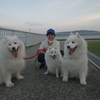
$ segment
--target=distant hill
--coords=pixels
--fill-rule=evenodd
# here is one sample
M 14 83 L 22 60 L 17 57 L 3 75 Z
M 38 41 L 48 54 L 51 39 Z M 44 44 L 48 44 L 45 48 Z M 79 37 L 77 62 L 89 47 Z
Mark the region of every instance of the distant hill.
M 99 31 L 89 30 L 77 30 L 75 31 L 71 31 L 74 32 L 80 32 L 78 33 L 83 32 L 97 32 Z
M 77 32 L 82 35 L 89 34 L 98 34 L 96 33 L 100 34 L 100 31 L 88 30 L 74 30 L 76 31 L 70 31 L 60 32 L 56 32 L 56 35 L 59 36 L 64 35 L 62 36 L 67 35 L 68 35 L 72 32 L 72 33 L 76 33 Z
M 70 32 L 74 33 L 79 32 L 79 33 L 86 32 L 98 32 L 100 31 L 88 30 L 76 30 L 74 31 L 69 31 L 61 32 L 57 32 L 57 34 L 60 33 L 72 33 Z

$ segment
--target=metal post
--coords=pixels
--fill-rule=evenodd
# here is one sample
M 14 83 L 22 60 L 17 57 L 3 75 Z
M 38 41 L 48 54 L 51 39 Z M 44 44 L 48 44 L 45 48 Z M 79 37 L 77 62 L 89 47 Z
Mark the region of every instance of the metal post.
M 2 38 L 4 35 L 4 30 L 2 28 Z
M 2 37 L 3 32 L 2 34 L 2 28 L 1 31 L 1 39 Z
M 14 31 L 12 31 L 13 33 L 14 36 Z
M 34 34 L 32 34 L 33 39 L 33 43 L 31 44 L 34 44 Z
M 25 31 L 25 44 L 27 47 L 27 33 Z
M 1 37 L 1 28 L 0 30 L 0 39 Z

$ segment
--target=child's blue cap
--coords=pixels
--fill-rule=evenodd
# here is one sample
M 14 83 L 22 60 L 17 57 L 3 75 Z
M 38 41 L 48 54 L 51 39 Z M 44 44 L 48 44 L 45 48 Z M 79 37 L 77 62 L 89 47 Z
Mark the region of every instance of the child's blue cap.
M 55 31 L 53 29 L 49 29 L 48 31 L 47 29 L 47 34 L 45 35 L 52 34 L 55 36 Z

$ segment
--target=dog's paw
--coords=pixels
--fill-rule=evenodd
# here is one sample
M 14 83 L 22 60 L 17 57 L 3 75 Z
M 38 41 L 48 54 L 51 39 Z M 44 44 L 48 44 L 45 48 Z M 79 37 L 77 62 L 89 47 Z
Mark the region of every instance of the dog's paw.
M 11 81 L 10 83 L 6 83 L 6 86 L 9 87 L 13 87 L 14 85 Z
M 19 75 L 18 77 L 17 75 L 17 79 L 22 80 L 20 79 L 24 79 L 24 76 Z
M 56 75 L 56 78 L 59 78 L 59 75 Z
M 80 84 L 83 85 L 87 85 L 86 81 L 81 81 Z
M 67 82 L 69 80 L 67 78 L 63 78 L 63 82 Z
M 48 72 L 46 72 L 43 74 L 48 74 Z

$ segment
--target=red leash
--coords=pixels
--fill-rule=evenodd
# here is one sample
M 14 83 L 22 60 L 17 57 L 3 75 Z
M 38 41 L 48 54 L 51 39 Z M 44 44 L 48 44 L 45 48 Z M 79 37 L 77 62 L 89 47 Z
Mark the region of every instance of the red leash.
M 37 52 L 37 54 L 31 57 L 27 58 L 23 58 L 24 60 L 31 59 L 39 55 L 40 54 L 42 54 L 38 52 L 41 51 L 45 51 L 47 49 L 45 48 L 43 49 L 39 49 Z

